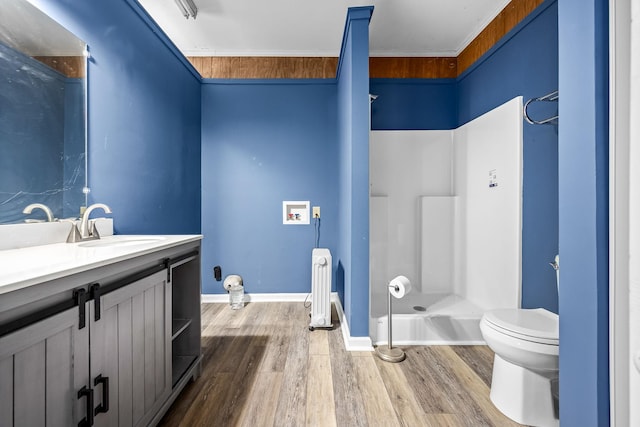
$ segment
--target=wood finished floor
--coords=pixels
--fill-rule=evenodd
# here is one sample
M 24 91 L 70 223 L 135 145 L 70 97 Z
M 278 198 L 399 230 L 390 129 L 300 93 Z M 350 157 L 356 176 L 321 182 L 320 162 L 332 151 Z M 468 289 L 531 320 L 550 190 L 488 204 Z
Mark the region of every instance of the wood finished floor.
M 369 352 L 346 352 L 334 307 L 333 321 L 336 326 L 333 330 L 308 330 L 308 310 L 300 302 L 290 303 L 249 303 L 243 310 L 233 311 L 225 304 L 202 304 L 202 335 L 203 375 L 185 388 L 161 422 L 160 426 L 322 426 L 352 427 L 356 426 L 519 426 L 500 413 L 489 400 L 493 354 L 487 346 L 406 346 L 407 360 L 396 364 L 383 362 Z

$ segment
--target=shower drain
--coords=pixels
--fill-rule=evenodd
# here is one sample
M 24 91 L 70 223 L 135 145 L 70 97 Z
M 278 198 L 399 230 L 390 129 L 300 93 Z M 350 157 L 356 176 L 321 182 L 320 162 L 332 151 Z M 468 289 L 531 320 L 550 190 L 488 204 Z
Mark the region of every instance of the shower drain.
M 413 307 L 414 310 L 420 312 L 424 312 L 426 311 L 426 307 L 417 305 Z

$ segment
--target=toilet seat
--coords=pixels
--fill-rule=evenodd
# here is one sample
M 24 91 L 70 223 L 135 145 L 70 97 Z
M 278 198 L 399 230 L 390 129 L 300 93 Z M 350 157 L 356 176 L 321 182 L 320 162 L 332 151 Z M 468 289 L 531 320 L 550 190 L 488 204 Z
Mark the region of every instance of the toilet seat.
M 512 337 L 532 342 L 557 346 L 559 343 L 559 319 L 557 314 L 548 311 L 544 309 L 539 308 L 537 309 L 501 309 L 489 311 L 484 314 L 483 319 L 486 323 L 486 325 L 499 332 Z

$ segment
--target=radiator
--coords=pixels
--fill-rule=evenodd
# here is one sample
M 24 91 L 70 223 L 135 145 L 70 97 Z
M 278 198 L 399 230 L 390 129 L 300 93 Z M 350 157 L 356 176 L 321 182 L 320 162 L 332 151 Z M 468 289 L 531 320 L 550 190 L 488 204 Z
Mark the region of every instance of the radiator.
M 332 328 L 331 317 L 331 303 L 330 299 L 331 291 L 332 258 L 329 249 L 323 248 L 315 248 L 312 252 L 312 277 L 311 308 L 309 329 L 312 330 L 316 328 Z

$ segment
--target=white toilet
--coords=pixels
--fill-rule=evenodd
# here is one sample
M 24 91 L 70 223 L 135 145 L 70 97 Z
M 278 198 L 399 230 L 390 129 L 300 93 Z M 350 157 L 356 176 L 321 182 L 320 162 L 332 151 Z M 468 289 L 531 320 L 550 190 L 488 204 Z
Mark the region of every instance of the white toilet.
M 558 409 L 552 393 L 552 381 L 557 388 L 559 343 L 559 316 L 539 307 L 538 309 L 501 309 L 489 311 L 484 314 L 480 323 L 480 328 L 484 339 L 490 348 L 495 352 L 490 397 L 495 406 L 504 414 L 518 423 L 533 426 L 559 426 Z

